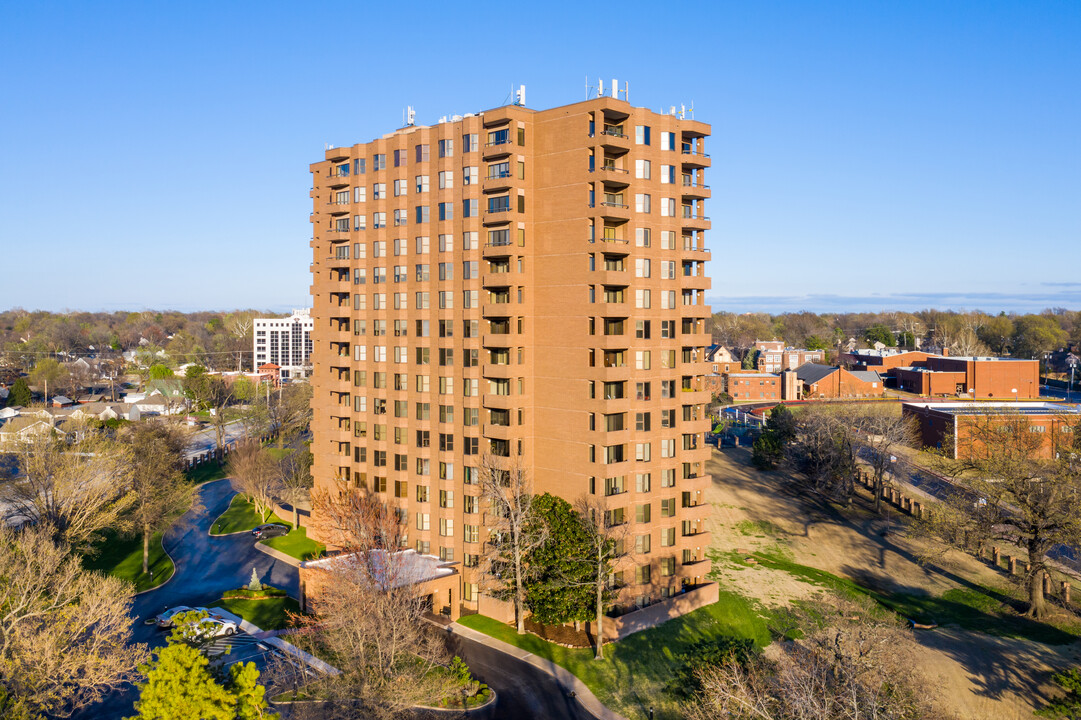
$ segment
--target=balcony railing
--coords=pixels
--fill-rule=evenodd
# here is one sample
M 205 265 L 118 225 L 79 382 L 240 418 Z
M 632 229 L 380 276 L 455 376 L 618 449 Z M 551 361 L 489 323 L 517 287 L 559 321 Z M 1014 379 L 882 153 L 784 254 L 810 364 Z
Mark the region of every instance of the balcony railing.
M 611 207 L 625 209 L 629 208 L 629 205 L 622 203 L 610 202 L 606 201 L 599 204 L 605 207 Z
M 610 136 L 615 137 L 624 138 L 629 137 L 620 130 L 613 128 L 605 128 L 601 134 Z
M 504 171 L 494 172 L 487 174 L 487 179 L 493 180 L 511 177 L 512 173 L 508 170 Z

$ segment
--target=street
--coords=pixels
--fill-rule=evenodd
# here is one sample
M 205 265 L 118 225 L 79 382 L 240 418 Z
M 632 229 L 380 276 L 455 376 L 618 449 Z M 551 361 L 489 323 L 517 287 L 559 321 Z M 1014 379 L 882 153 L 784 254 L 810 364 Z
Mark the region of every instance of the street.
M 188 512 L 166 533 L 164 545 L 177 566 L 173 578 L 161 587 L 135 597 L 131 613 L 134 620 L 133 641 L 146 643 L 153 648 L 164 645 L 168 634 L 142 622 L 175 605 L 202 606 L 218 600 L 224 591 L 245 586 L 254 567 L 263 583 L 284 589 L 295 598 L 299 595 L 298 569 L 256 550 L 254 538 L 247 532 L 217 537 L 207 534 L 211 524 L 228 506 L 235 493 L 228 478 L 203 484 L 198 494 L 203 509 Z M 451 641 L 455 651 L 465 659 L 477 679 L 493 688 L 497 694 L 496 705 L 477 717 L 540 720 L 551 718 L 587 719 L 592 717 L 576 702 L 570 698 L 554 678 L 527 664 L 465 638 L 454 636 Z M 133 685 L 108 695 L 105 701 L 74 716 L 79 720 L 112 720 L 131 715 L 137 694 Z M 234 638 L 238 660 L 253 643 L 247 635 Z M 416 717 L 424 717 L 427 713 L 418 712 Z
M 189 441 L 185 457 L 188 461 L 204 453 L 215 450 L 217 446 L 217 438 L 216 431 L 212 426 L 192 434 Z M 226 425 L 223 441 L 224 445 L 246 437 L 246 429 L 241 421 L 233 421 Z

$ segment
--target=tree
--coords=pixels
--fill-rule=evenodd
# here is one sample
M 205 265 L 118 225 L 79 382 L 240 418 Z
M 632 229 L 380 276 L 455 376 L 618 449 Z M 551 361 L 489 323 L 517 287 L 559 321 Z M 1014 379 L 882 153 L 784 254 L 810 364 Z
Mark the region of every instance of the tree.
M 907 464 L 905 456 L 894 454 L 899 447 L 913 447 L 916 442 L 917 433 L 914 421 L 898 414 L 895 407 L 880 405 L 870 405 L 858 408 L 855 414 L 858 428 L 857 443 L 868 451 L 866 458 L 871 467 L 874 481 L 873 486 L 876 511 L 880 510 L 883 490 L 885 486 L 887 473 L 894 475 L 903 471 Z
M 756 348 L 750 348 L 744 355 L 741 362 L 741 369 L 748 370 L 752 370 L 756 368 L 756 363 L 759 352 Z
M 891 330 L 880 322 L 868 328 L 864 333 L 864 339 L 869 343 L 879 342 L 888 347 L 892 347 L 896 346 L 896 338 Z
M 830 350 L 832 346 L 830 344 L 827 340 L 817 335 L 813 335 L 807 337 L 804 343 L 804 347 L 809 350 Z
M 9 706 L 29 715 L 46 714 L 52 717 L 66 717 L 99 701 L 102 697 L 135 677 L 137 667 L 148 654 L 144 645 L 131 643 L 131 586 L 121 580 L 83 569 L 78 558 L 71 555 L 67 546 L 55 543 L 47 526 L 27 526 L 17 531 L 0 524 L 0 669 L 0 707 Z
M 134 505 L 135 497 L 130 491 L 133 471 L 132 446 L 109 438 L 99 431 L 84 427 L 70 426 L 72 442 L 48 432 L 36 435 L 15 450 L 21 475 L 0 482 L 0 507 L 5 508 L 4 517 L 15 526 L 27 522 L 47 528 L 57 542 L 62 542 L 80 551 L 100 537 L 105 529 L 123 527 L 128 509 Z
M 813 491 L 837 501 L 849 502 L 854 492 L 854 483 L 856 464 L 855 420 L 849 407 L 841 405 L 835 406 L 810 405 L 805 407 L 799 418 L 798 433 L 794 442 L 790 445 L 789 456 L 803 476 L 797 482 L 807 481 Z
M 588 531 L 586 548 L 588 553 L 574 559 L 590 567 L 589 583 L 593 593 L 595 617 L 595 660 L 602 660 L 604 635 L 603 625 L 605 609 L 610 599 L 613 588 L 610 584 L 611 569 L 624 555 L 629 524 L 618 519 L 605 508 L 603 501 L 596 497 L 584 496 L 576 502 L 576 508 Z
M 267 450 L 257 441 L 240 442 L 230 455 L 227 464 L 227 474 L 231 477 L 236 488 L 250 500 L 262 518 L 267 517 L 272 510 L 274 501 L 281 489 L 279 468 Z
M 155 380 L 173 378 L 174 376 L 174 371 L 170 368 L 161 364 L 155 364 L 150 366 L 148 373 L 149 380 Z
M 863 717 L 884 720 L 937 720 L 950 717 L 935 702 L 926 680 L 916 672 L 918 644 L 898 620 L 869 608 L 867 604 L 836 597 L 831 607 L 821 604 L 815 617 L 803 618 L 807 631 L 801 639 L 779 644 L 774 656 L 732 654 L 720 664 L 699 669 L 698 676 L 701 690 L 688 715 L 691 720 L 711 720 L 722 717 L 734 720 L 856 720 Z
M 1031 432 L 1029 420 L 1023 416 L 969 416 L 955 448 L 946 448 L 946 456 L 956 455 L 959 460 L 942 459 L 941 470 L 955 479 L 956 490 L 931 514 L 925 529 L 957 546 L 997 539 L 1018 543 L 1026 553 L 1028 568 L 1022 577 L 1029 601 L 1028 616 L 1043 619 L 1048 613 L 1043 592 L 1043 575 L 1050 569 L 1047 554 L 1052 547 L 1061 544 L 1075 547 L 1081 543 L 1081 475 L 1070 463 L 1068 452 L 1058 453 L 1059 459 L 1044 459 L 1045 451 L 1043 433 Z M 1063 422 L 1072 426 L 1074 436 L 1081 428 L 1075 421 L 1063 417 Z
M 168 645 L 156 651 L 154 660 L 140 667 L 147 680 L 139 684 L 140 697 L 135 703 L 136 715 L 128 720 L 188 720 L 195 717 L 204 720 L 277 720 L 279 714 L 266 711 L 265 688 L 258 683 L 260 673 L 254 663 L 235 663 L 229 669 L 227 678 L 223 684 L 208 668 L 209 661 L 198 649 L 186 643 L 171 641 Z
M 148 573 L 150 539 L 155 533 L 167 529 L 175 519 L 192 507 L 196 497 L 193 487 L 184 479 L 183 464 L 186 441 L 185 433 L 178 427 L 159 420 L 146 420 L 136 425 L 130 437 L 134 461 L 132 476 L 132 490 L 135 497 L 133 511 L 134 520 L 143 539 L 143 573 Z
M 320 709 L 321 717 L 396 717 L 412 705 L 445 697 L 452 690 L 444 675 L 429 672 L 450 659 L 443 635 L 423 619 L 428 610 L 424 585 L 427 569 L 416 553 L 398 551 L 406 544 L 406 528 L 393 508 L 386 507 L 379 496 L 341 482 L 334 489 L 318 489 L 312 493 L 313 525 L 326 542 L 343 550 L 334 560 L 314 568 L 307 582 L 310 615 L 298 618 L 300 626 L 294 640 L 316 655 L 334 657 L 341 674 L 322 678 L 319 685 L 330 699 L 329 707 Z
M 1024 358 L 1041 358 L 1043 354 L 1060 347 L 1067 341 L 1067 335 L 1053 318 L 1039 315 L 1026 315 L 1015 319 L 1014 324 L 1014 332 L 1011 344 L 1013 357 Z
M 308 498 L 313 484 L 311 469 L 313 459 L 312 454 L 307 447 L 303 447 L 283 456 L 278 462 L 279 490 L 281 494 L 291 505 L 293 512 L 293 528 L 299 528 L 299 502 Z
M 482 456 L 478 473 L 478 480 L 482 495 L 489 507 L 485 520 L 491 537 L 485 544 L 482 572 L 492 583 L 497 595 L 510 596 L 515 608 L 517 633 L 523 634 L 526 608 L 525 590 L 528 568 L 525 558 L 545 541 L 545 529 L 542 523 L 536 522 L 532 481 L 527 471 L 517 459 L 503 461 L 488 453 Z
M 24 378 L 18 377 L 12 385 L 7 402 L 9 406 L 18 406 L 27 407 L 31 405 L 32 401 L 32 394 Z
M 48 388 L 52 388 L 52 394 L 59 394 L 60 390 L 66 388 L 70 377 L 68 370 L 54 358 L 49 357 L 39 360 L 29 375 L 31 383 L 45 388 L 46 396 L 48 402 Z
M 211 414 L 211 423 L 216 432 L 216 445 L 218 457 L 223 455 L 226 419 L 224 410 L 234 399 L 232 390 L 221 377 L 209 375 L 203 366 L 193 365 L 188 367 L 185 373 L 184 383 L 185 391 L 200 409 L 208 410 Z
M 545 539 L 527 555 L 526 563 L 530 569 L 525 586 L 526 604 L 536 622 L 547 625 L 556 625 L 589 620 L 594 607 L 591 580 L 590 532 L 572 506 L 564 499 L 545 493 L 535 498 L 533 504 L 535 516 L 534 521 L 544 527 L 530 530 L 530 534 L 542 534 Z

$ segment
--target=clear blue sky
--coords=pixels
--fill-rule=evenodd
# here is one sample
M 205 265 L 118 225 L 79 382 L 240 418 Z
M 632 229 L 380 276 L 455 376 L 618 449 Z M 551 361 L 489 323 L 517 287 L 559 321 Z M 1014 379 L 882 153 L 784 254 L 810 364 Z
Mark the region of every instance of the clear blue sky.
M 630 101 L 656 109 L 693 101 L 696 119 L 712 123 L 711 271 L 715 309 L 1006 308 L 1081 307 L 1081 2 L 875 2 L 543 3 L 506 5 L 453 3 L 35 2 L 0 0 L 0 307 L 104 309 L 288 308 L 309 303 L 309 163 L 321 159 L 324 145 L 365 142 L 400 125 L 405 105 L 414 105 L 419 123 L 505 104 L 512 84 L 525 83 L 529 107 L 542 108 L 585 99 L 585 78 L 630 81 Z

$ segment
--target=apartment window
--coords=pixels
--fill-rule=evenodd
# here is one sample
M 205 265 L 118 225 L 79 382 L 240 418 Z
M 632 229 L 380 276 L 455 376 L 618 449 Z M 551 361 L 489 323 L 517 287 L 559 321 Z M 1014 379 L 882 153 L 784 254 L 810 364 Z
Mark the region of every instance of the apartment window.
M 648 126 L 639 125 L 635 127 L 635 142 L 639 145 L 650 145 L 651 126 Z
M 660 441 L 661 453 L 661 458 L 675 458 L 675 439 L 666 439 Z
M 358 175 L 366 173 L 366 159 L 361 158 L 354 160 L 354 174 Z
M 403 179 L 397 179 L 393 181 L 393 193 L 395 197 L 401 196 L 407 194 L 407 181 Z
M 418 540 L 416 543 L 416 549 L 417 553 L 426 555 L 430 553 L 430 541 L 422 540 Z
M 674 151 L 676 149 L 675 144 L 675 134 L 671 132 L 661 132 L 661 149 Z
M 640 555 L 650 553 L 651 549 L 651 536 L 647 534 L 645 535 L 635 535 L 635 553 Z
M 399 167 L 407 163 L 408 154 L 406 150 L 402 149 L 403 150 L 393 150 L 393 167 Z
M 646 309 L 651 308 L 651 291 L 648 289 L 635 289 L 635 308 Z
M 440 423 L 454 423 L 454 407 L 451 405 L 439 405 L 439 419 Z
M 430 158 L 430 146 L 427 144 L 418 144 L 415 148 L 415 158 L 416 162 L 429 162 Z
M 635 243 L 637 247 L 650 247 L 650 243 L 651 235 L 650 228 L 636 228 L 635 235 Z
M 651 416 L 649 412 L 636 412 L 635 427 L 636 431 L 641 432 L 647 432 L 651 430 L 650 421 Z
M 650 179 L 651 175 L 651 164 L 649 160 L 641 159 L 637 159 L 635 162 L 635 177 L 638 179 Z
M 415 246 L 416 254 L 421 255 L 425 255 L 429 254 L 430 244 L 430 238 L 427 236 L 420 236 L 415 238 Z
M 648 503 L 644 504 L 636 505 L 635 512 L 635 518 L 637 523 L 649 523 L 651 520 L 651 505 Z
M 426 513 L 416 512 L 416 526 L 418 530 L 426 531 L 430 529 L 430 514 Z
M 479 438 L 471 437 L 466 437 L 464 440 L 464 444 L 463 453 L 466 455 L 477 455 L 479 450 Z
M 646 350 L 646 351 L 639 350 L 635 352 L 635 367 L 639 370 L 647 370 L 651 369 L 651 351 Z
M 635 194 L 635 206 L 636 212 L 643 213 L 651 213 L 651 196 L 648 194 Z
M 475 543 L 479 542 L 480 529 L 478 525 L 467 525 L 469 524 L 463 526 L 464 530 L 463 533 L 465 542 Z
M 644 585 L 651 583 L 651 569 L 650 565 L 644 565 L 635 567 L 635 580 L 636 584 Z M 644 606 L 646 601 L 642 597 L 639 602 L 635 603 L 640 606 Z
M 418 175 L 415 178 L 416 193 L 424 193 L 429 192 L 429 175 Z
M 453 189 L 453 171 L 440 171 L 438 174 L 438 187 L 441 189 Z
M 377 171 L 382 170 L 386 168 L 386 154 L 373 154 L 373 171 Z
M 676 512 L 676 500 L 672 498 L 670 499 L 662 499 L 660 502 L 660 514 L 662 518 L 667 518 L 674 517 Z
M 636 476 L 636 491 L 640 493 L 648 493 L 651 489 L 651 473 L 638 473 Z
M 454 248 L 453 235 L 447 234 L 442 234 L 438 236 L 438 247 L 440 252 L 452 252 Z
M 463 152 L 474 152 L 478 150 L 479 144 L 478 134 L 472 132 L 472 134 L 463 134 Z
M 661 198 L 661 217 L 676 217 L 676 202 L 674 198 Z
M 647 442 L 648 443 L 636 443 L 635 450 L 635 460 L 638 462 L 651 462 L 651 444 Z
M 386 212 L 374 212 L 373 215 L 373 228 L 377 229 L 386 227 Z
M 661 165 L 660 180 L 662 184 L 675 184 L 675 165 Z
M 451 220 L 454 218 L 453 203 L 449 202 L 438 203 L 438 214 L 439 220 L 444 221 Z
M 649 258 L 635 258 L 635 276 L 641 278 L 650 278 L 650 270 L 651 262 Z
M 478 166 L 467 166 L 463 168 L 463 185 L 476 185 L 479 181 L 479 170 Z
M 424 205 L 415 207 L 415 221 L 418 225 L 430 222 L 430 206 Z
M 510 128 L 504 128 L 499 130 L 489 131 L 487 138 L 487 144 L 490 146 L 506 144 L 510 142 L 509 137 Z
M 469 231 L 467 232 L 463 232 L 462 236 L 463 242 L 463 250 L 473 250 L 478 248 L 478 231 Z
M 408 490 L 408 483 L 405 481 L 394 481 L 394 497 L 399 498 L 406 498 Z
M 479 213 L 479 200 L 475 199 L 463 199 L 463 218 L 477 217 Z
M 674 528 L 665 528 L 660 531 L 660 547 L 671 547 L 675 545 L 676 532 Z
M 438 158 L 453 157 L 453 139 L 438 140 Z

